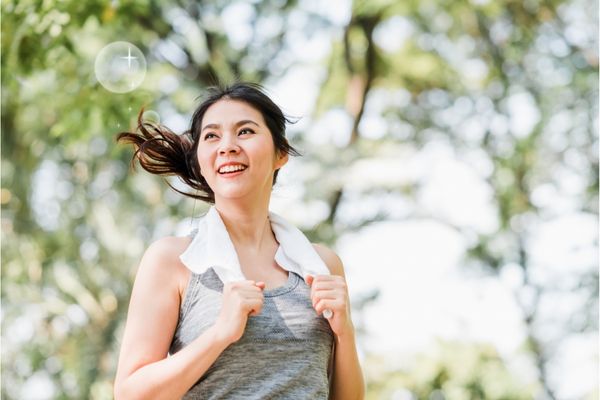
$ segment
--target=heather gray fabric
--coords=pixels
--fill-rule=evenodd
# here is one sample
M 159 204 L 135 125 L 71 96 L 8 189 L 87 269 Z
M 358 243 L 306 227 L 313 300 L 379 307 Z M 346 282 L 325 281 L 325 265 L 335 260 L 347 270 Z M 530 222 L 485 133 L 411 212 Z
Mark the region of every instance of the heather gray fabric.
M 201 378 L 192 387 L 182 399 L 327 399 L 329 395 L 328 365 L 333 362 L 334 346 L 333 333 L 326 319 L 318 315 L 312 307 L 309 287 L 300 276 L 289 271 L 286 285 L 263 291 L 264 303 L 260 314 L 249 317 L 242 337 L 236 342 L 227 347 Z M 223 283 L 211 267 L 202 274 L 192 273 L 180 311 L 178 324 L 168 354 L 174 354 L 198 337 L 216 321 L 221 307 Z

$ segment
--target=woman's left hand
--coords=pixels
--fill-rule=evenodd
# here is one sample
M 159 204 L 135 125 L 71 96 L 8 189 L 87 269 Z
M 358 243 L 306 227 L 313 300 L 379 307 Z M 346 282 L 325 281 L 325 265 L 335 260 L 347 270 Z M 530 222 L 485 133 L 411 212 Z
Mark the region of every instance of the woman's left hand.
M 350 314 L 350 305 L 346 282 L 342 276 L 332 275 L 314 275 L 307 274 L 306 279 L 307 284 L 311 287 L 311 297 L 312 305 L 319 316 L 327 309 L 333 311 L 333 316 L 327 319 L 335 335 L 339 337 L 353 330 Z

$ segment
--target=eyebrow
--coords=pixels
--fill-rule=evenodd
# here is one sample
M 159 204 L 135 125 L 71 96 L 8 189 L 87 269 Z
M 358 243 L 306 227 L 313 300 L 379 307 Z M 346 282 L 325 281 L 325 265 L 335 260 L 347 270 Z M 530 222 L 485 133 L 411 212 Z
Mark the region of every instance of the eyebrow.
M 245 124 L 250 123 L 254 124 L 254 125 L 258 126 L 260 125 L 251 120 L 241 120 L 234 124 L 234 127 L 238 127 Z M 221 125 L 217 124 L 207 124 L 207 125 L 203 127 L 201 131 L 204 131 L 205 129 L 212 128 L 219 129 Z

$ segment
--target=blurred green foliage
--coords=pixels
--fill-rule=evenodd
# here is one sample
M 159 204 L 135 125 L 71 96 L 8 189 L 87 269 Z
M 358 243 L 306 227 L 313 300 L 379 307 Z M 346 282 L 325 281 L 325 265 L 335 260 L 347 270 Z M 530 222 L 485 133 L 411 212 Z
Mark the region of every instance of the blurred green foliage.
M 411 366 L 391 370 L 370 354 L 364 366 L 369 386 L 368 398 L 522 399 L 541 391 L 551 398 L 557 397 L 545 370 L 557 341 L 544 339 L 534 328 L 540 299 L 550 290 L 580 291 L 587 299 L 579 314 L 586 316 L 565 327 L 565 335 L 597 331 L 597 270 L 555 289 L 529 275 L 530 260 L 525 225 L 555 217 L 532 198 L 535 189 L 546 184 L 561 190 L 561 172 L 568 171 L 586 183 L 575 196 L 576 212 L 598 215 L 598 98 L 597 3 L 586 1 L 354 1 L 344 21 L 341 10 L 332 12 L 314 2 L 277 0 L 244 3 L 173 1 L 9 1 L 2 1 L 2 322 L 3 326 L 2 397 L 8 399 L 28 398 L 33 387 L 42 388 L 44 398 L 111 398 L 118 350 L 136 264 L 148 242 L 173 231 L 181 219 L 199 210 L 192 202 L 173 194 L 163 182 L 144 173 L 130 174 L 131 150 L 114 144 L 115 133 L 132 127 L 140 107 L 159 111 L 160 116 L 189 118 L 201 89 L 218 78 L 277 82 L 307 55 L 297 42 L 323 31 L 330 40 L 328 54 L 316 62 L 322 74 L 312 122 L 332 110 L 342 110 L 352 123 L 347 145 L 314 146 L 300 134 L 293 135 L 293 143 L 309 150 L 301 162 L 320 171 L 306 177 L 302 202 L 325 201 L 329 216 L 307 232 L 311 239 L 333 245 L 340 234 L 389 217 L 385 209 L 375 210 L 353 224 L 337 219 L 339 207 L 350 200 L 342 173 L 359 160 L 375 159 L 405 145 L 419 149 L 433 141 L 449 141 L 459 155 L 481 150 L 493 167 L 487 178 L 500 227 L 493 233 L 478 232 L 432 215 L 471 239 L 465 266 L 496 275 L 509 263 L 517 263 L 525 277 L 522 288 L 534 293 L 533 302 L 521 303 L 528 339 L 523 351 L 538 369 L 539 381 L 535 387 L 523 386 L 490 346 L 446 343 L 439 352 L 416 359 Z M 110 93 L 95 80 L 94 58 L 107 43 L 127 39 L 145 53 L 149 67 L 143 85 L 127 94 Z M 507 97 L 523 93 L 539 114 L 529 132 L 521 134 L 513 129 Z M 387 127 L 373 139 L 362 130 L 366 103 L 376 96 L 399 99 L 380 110 Z M 252 10 L 245 42 L 240 45 L 231 38 L 227 10 L 241 5 Z M 386 193 L 414 204 L 420 181 L 401 187 L 367 187 L 357 199 Z M 358 331 L 365 335 L 360 308 L 377 297 L 355 299 Z M 482 117 L 481 130 L 469 134 L 465 123 Z

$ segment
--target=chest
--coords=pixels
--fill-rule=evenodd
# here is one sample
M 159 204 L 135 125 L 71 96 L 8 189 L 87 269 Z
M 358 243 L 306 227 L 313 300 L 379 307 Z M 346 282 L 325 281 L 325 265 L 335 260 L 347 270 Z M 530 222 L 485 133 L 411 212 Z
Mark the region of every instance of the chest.
M 286 342 L 290 340 L 314 340 L 318 337 L 332 339 L 332 332 L 326 319 L 316 313 L 312 305 L 310 297 L 310 289 L 299 276 L 290 271 L 289 280 L 285 286 L 274 291 L 265 292 L 262 310 L 259 314 L 248 318 L 242 342 L 247 341 L 281 341 Z M 186 298 L 182 308 L 182 314 L 179 323 L 178 331 L 183 341 L 192 340 L 215 323 L 222 307 L 223 287 L 222 283 L 212 269 L 201 275 L 195 275 L 190 282 L 191 288 L 191 295 Z
M 259 255 L 254 255 L 240 251 L 238 254 L 238 258 L 243 275 L 248 280 L 260 281 L 265 283 L 265 290 L 273 289 L 284 285 L 288 279 L 288 271 L 281 266 L 275 261 L 274 257 L 276 249 L 265 254 Z

